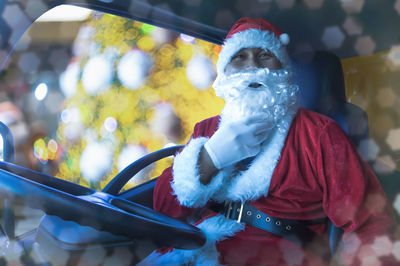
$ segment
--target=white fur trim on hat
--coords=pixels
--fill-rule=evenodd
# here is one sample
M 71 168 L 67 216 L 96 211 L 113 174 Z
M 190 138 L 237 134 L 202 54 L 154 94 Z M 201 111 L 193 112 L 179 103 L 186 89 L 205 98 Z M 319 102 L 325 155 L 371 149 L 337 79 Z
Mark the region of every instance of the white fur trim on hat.
M 252 28 L 247 30 L 235 33 L 230 38 L 226 39 L 222 47 L 217 64 L 217 70 L 219 74 L 224 73 L 226 65 L 229 63 L 233 55 L 234 55 L 239 51 L 244 48 L 258 48 L 267 49 L 273 53 L 280 61 L 285 68 L 289 63 L 289 57 L 285 46 L 289 41 L 289 37 L 286 33 L 279 35 L 283 39 L 277 38 L 275 34 L 269 31 L 264 31 Z
M 173 180 L 171 184 L 173 191 L 181 205 L 189 207 L 201 207 L 205 205 L 212 196 L 221 186 L 224 180 L 224 174 L 219 172 L 208 185 L 203 185 L 200 181 L 200 176 L 198 172 L 198 160 L 201 149 L 209 138 L 205 137 L 200 137 L 191 140 L 183 150 L 175 157 L 173 165 Z

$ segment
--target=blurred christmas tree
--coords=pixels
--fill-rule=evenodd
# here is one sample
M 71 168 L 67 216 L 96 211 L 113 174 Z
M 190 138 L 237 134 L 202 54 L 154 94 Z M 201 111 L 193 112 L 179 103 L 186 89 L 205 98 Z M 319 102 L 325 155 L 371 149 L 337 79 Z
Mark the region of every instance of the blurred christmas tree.
M 91 21 L 81 28 L 74 46 L 74 57 L 60 79 L 60 86 L 66 97 L 60 117 L 60 122 L 57 134 L 57 141 L 63 150 L 59 167 L 58 177 L 98 189 L 104 187 L 107 182 L 127 165 L 146 153 L 160 149 L 169 143 L 183 144 L 187 141 L 196 122 L 219 113 L 223 105 L 223 101 L 215 97 L 211 84 L 215 76 L 214 64 L 217 58 L 219 46 L 149 25 L 119 17 L 105 14 L 94 13 Z M 161 161 L 151 169 L 146 169 L 149 173 L 140 175 L 131 180 L 132 186 L 158 174 L 171 163 L 170 159 Z

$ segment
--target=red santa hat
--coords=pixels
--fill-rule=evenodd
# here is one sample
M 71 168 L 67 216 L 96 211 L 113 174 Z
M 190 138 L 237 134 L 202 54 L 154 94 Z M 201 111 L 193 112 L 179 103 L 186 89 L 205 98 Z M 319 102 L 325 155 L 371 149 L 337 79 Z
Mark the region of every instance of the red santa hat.
M 283 66 L 289 65 L 289 58 L 286 50 L 286 46 L 289 42 L 289 38 L 288 34 L 284 33 L 278 28 L 265 20 L 261 18 L 254 19 L 246 17 L 243 17 L 235 23 L 227 35 L 221 50 L 217 64 L 217 69 L 218 73 L 224 73 L 226 65 L 230 62 L 231 58 L 239 51 L 244 48 L 260 48 L 269 50 L 279 59 Z

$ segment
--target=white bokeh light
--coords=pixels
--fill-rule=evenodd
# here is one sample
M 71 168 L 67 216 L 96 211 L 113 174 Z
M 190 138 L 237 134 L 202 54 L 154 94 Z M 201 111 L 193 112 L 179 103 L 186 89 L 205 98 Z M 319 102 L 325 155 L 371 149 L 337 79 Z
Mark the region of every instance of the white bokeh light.
M 322 41 L 328 49 L 337 49 L 341 47 L 343 42 L 345 38 L 345 36 L 341 30 L 338 26 L 332 26 L 324 29 L 324 32 L 322 37 Z
M 195 39 L 194 37 L 181 33 L 180 35 L 180 39 L 184 42 L 189 43 L 194 43 Z
M 60 76 L 59 82 L 60 88 L 64 95 L 68 98 L 74 96 L 77 90 L 77 86 L 79 79 L 80 67 L 78 62 L 73 62 L 68 65 L 66 69 Z
M 117 128 L 118 124 L 117 120 L 113 117 L 107 117 L 104 122 L 104 128 L 109 132 L 114 132 Z
M 209 58 L 203 55 L 194 55 L 188 63 L 186 70 L 186 74 L 189 80 L 193 86 L 200 90 L 205 90 L 209 88 L 214 80 L 216 75 L 216 73 L 214 65 Z
M 110 149 L 103 143 L 95 142 L 87 145 L 82 154 L 80 160 L 80 169 L 83 176 L 85 178 L 88 180 L 96 181 L 104 177 L 111 168 L 112 164 L 112 153 Z
M 144 156 L 148 154 L 148 152 L 146 148 L 140 145 L 126 145 L 121 151 L 118 157 L 117 166 L 118 171 L 120 172 L 132 163 Z M 132 178 L 128 183 L 132 184 L 133 185 L 145 179 L 152 168 L 152 164 L 143 169 Z
M 47 95 L 48 91 L 48 87 L 47 84 L 43 83 L 40 83 L 35 89 L 34 93 L 35 97 L 38 101 L 42 101 Z
M 118 65 L 117 70 L 117 74 L 120 81 L 122 85 L 131 90 L 135 90 L 141 87 L 145 82 L 153 63 L 151 56 L 144 52 L 138 49 L 136 49 L 128 52 L 122 57 Z
M 81 120 L 81 115 L 79 109 L 75 107 L 75 108 L 66 109 L 61 112 L 60 118 L 62 122 L 66 124 L 63 131 L 67 139 L 71 140 L 75 140 L 81 137 L 81 135 L 83 131 L 83 126 Z
M 94 95 L 106 91 L 113 79 L 113 63 L 104 56 L 100 55 L 97 55 L 88 60 L 84 68 L 82 75 L 82 84 L 86 92 L 90 95 Z

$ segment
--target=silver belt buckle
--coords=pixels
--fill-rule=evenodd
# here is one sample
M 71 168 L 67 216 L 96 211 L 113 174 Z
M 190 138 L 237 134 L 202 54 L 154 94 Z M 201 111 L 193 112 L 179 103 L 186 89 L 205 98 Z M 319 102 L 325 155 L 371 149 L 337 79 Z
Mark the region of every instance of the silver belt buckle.
M 228 205 L 228 209 L 225 215 L 226 218 L 229 218 L 232 210 L 233 209 L 232 204 L 232 202 L 229 202 Z
M 237 223 L 240 223 L 241 221 L 243 210 L 244 205 L 243 202 L 241 202 L 240 209 L 239 208 L 239 213 L 237 221 Z

